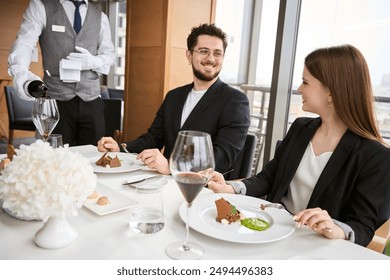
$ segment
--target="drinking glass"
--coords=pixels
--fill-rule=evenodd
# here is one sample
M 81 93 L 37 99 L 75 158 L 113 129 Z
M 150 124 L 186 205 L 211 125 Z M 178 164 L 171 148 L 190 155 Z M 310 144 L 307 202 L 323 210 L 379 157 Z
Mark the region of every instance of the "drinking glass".
M 33 121 L 38 131 L 42 137 L 45 142 L 46 142 L 48 138 L 57 124 L 60 118 L 56 100 L 51 98 L 41 97 L 43 98 L 38 98 L 34 100 L 34 102 L 32 111 L 32 115 Z
M 168 256 L 174 259 L 184 259 L 188 260 L 199 259 L 203 256 L 204 252 L 203 248 L 198 244 L 189 241 L 189 225 L 190 209 L 193 202 L 202 189 L 212 177 L 215 165 L 213 149 L 210 135 L 206 133 L 197 131 L 181 131 L 178 135 L 170 160 L 170 167 L 171 173 L 182 193 L 187 203 L 186 226 L 186 237 L 184 242 L 176 242 L 170 245 L 165 249 Z
M 149 185 L 145 184 L 136 188 L 135 196 L 138 203 L 133 208 L 130 213 L 130 220 L 129 225 L 132 230 L 137 233 L 142 234 L 150 234 L 158 232 L 163 229 L 165 224 L 163 203 L 162 190 L 162 186 L 154 185 Z
M 49 136 L 48 141 L 53 148 L 56 148 L 63 147 L 63 145 L 62 134 L 53 134 L 53 133 Z

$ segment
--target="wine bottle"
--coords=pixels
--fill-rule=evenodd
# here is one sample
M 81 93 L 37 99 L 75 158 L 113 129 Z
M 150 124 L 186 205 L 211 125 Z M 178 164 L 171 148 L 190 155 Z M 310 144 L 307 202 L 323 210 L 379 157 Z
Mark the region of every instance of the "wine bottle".
M 47 87 L 43 81 L 39 80 L 32 80 L 34 81 L 29 81 L 25 83 L 25 90 L 27 87 L 27 91 L 31 96 L 36 98 L 47 97 Z

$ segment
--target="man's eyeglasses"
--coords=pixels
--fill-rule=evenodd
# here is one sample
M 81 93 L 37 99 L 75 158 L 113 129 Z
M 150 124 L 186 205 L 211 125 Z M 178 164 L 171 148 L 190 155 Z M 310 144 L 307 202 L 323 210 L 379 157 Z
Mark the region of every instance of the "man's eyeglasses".
M 224 55 L 223 51 L 219 50 L 214 50 L 216 51 L 212 52 L 208 49 L 206 48 L 202 48 L 197 50 L 193 49 L 193 51 L 198 53 L 205 58 L 209 57 L 210 54 L 213 54 L 213 57 L 216 59 L 221 59 Z

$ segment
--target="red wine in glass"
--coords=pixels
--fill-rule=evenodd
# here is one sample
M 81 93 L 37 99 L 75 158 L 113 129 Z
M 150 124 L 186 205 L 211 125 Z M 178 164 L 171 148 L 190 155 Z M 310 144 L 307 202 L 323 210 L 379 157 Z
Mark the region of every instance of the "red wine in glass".
M 203 248 L 198 244 L 189 241 L 189 229 L 190 209 L 193 202 L 202 189 L 212 177 L 215 166 L 213 148 L 210 135 L 208 133 L 197 131 L 179 131 L 173 151 L 170 158 L 170 167 L 171 173 L 183 195 L 186 202 L 187 209 L 186 218 L 186 237 L 184 242 L 176 242 L 169 245 L 166 249 L 167 255 L 174 259 L 182 259 L 191 260 L 200 259 L 204 254 Z
M 187 201 L 190 205 L 202 189 L 206 184 L 208 180 L 208 178 L 200 174 L 196 173 L 192 173 L 188 172 L 189 173 L 180 173 L 175 176 L 175 179 L 186 201 Z

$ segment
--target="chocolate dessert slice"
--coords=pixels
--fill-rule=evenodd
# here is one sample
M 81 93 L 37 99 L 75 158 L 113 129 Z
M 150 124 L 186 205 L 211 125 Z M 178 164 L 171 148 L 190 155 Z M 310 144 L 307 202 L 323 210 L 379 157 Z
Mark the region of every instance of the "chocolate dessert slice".
M 221 199 L 215 201 L 216 206 L 217 210 L 217 221 L 223 223 L 227 224 L 233 223 L 241 219 L 241 213 L 235 206 L 231 204 L 223 198 L 219 198 Z
M 95 162 L 96 165 L 104 167 L 111 167 L 109 168 L 120 167 L 121 165 L 120 161 L 118 157 L 119 156 L 116 156 L 113 158 L 108 155 L 107 156 L 107 151 L 102 157 Z

